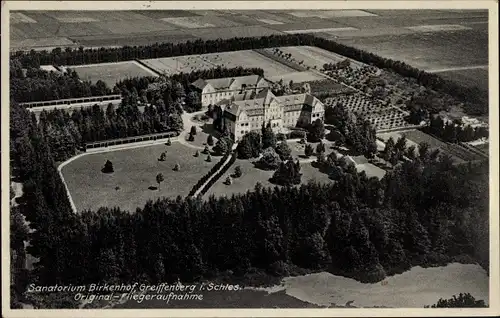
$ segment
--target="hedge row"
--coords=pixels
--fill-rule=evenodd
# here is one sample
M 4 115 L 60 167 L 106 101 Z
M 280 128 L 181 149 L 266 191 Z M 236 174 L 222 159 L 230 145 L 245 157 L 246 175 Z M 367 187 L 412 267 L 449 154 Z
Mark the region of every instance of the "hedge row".
M 230 150 L 220 159 L 220 161 L 215 164 L 206 175 L 203 176 L 193 187 L 189 193 L 188 196 L 193 196 L 200 187 L 218 170 L 231 154 Z
M 237 152 L 233 150 L 232 156 L 228 164 L 223 167 L 205 186 L 200 192 L 200 196 L 204 195 L 217 180 L 225 173 L 226 173 L 229 168 L 233 165 L 237 158 Z

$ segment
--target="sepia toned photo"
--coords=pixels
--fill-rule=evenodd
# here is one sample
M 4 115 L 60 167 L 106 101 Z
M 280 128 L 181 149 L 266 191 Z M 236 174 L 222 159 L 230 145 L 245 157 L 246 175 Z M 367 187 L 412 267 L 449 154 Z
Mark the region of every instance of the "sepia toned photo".
M 292 2 L 247 4 L 225 3 L 190 5 L 127 1 L 103 4 L 86 1 L 73 5 L 68 2 L 24 2 L 25 8 L 7 0 L 2 9 L 2 134 L 3 296 L 6 317 L 38 316 L 42 309 L 90 309 L 93 317 L 115 315 L 126 309 L 162 310 L 183 309 L 174 315 L 190 315 L 187 310 L 266 310 L 267 315 L 280 316 L 280 310 L 295 309 L 286 315 L 314 316 L 304 310 L 347 310 L 389 310 L 416 309 L 420 315 L 457 314 L 456 308 L 475 310 L 484 316 L 498 311 L 498 241 L 498 91 L 491 79 L 498 78 L 498 37 L 490 32 L 498 27 L 498 12 L 493 2 L 478 2 L 477 7 L 447 6 L 422 8 L 395 1 L 393 6 L 316 3 L 317 7 Z

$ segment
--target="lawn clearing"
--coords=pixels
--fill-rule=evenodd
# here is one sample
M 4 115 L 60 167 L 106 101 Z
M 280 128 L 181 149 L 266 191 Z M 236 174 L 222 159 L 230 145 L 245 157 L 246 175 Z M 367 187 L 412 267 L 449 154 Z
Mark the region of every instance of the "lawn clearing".
M 238 159 L 231 167 L 207 192 L 204 197 L 208 198 L 210 195 L 221 196 L 230 196 L 234 194 L 240 194 L 245 193 L 248 191 L 253 191 L 257 182 L 261 183 L 263 187 L 279 187 L 268 180 L 273 176 L 274 171 L 266 171 L 254 167 L 253 163 L 256 159 L 244 160 Z M 305 184 L 310 181 L 320 182 L 324 183 L 333 182 L 329 179 L 328 175 L 321 172 L 310 163 L 301 163 L 301 172 L 302 174 L 301 183 Z M 232 175 L 236 166 L 240 166 L 242 171 L 242 176 L 238 178 L 233 178 L 231 186 L 224 183 L 228 176 Z
M 441 72 L 435 73 L 445 79 L 453 81 L 457 83 L 468 87 L 472 87 L 476 86 L 483 90 L 484 94 L 488 94 L 489 85 L 488 70 L 484 69 L 476 68 L 478 69 L 457 70 Z
M 74 69 L 82 80 L 90 81 L 94 83 L 101 79 L 103 81 L 112 89 L 118 81 L 131 77 L 152 76 L 157 76 L 156 74 L 134 61 L 125 61 L 127 62 L 106 63 L 81 66 L 70 66 L 69 69 Z
M 196 150 L 185 146 L 177 142 L 173 142 L 171 146 L 161 145 L 148 146 L 131 149 L 100 153 L 89 154 L 76 159 L 63 167 L 62 172 L 78 212 L 87 209 L 97 210 L 101 206 L 112 207 L 116 206 L 132 212 L 138 207 L 142 207 L 149 198 L 153 200 L 162 197 L 186 196 L 199 179 L 209 171 L 212 166 L 216 163 L 218 158 L 214 157 L 212 162 L 206 162 L 206 156 L 193 157 Z M 108 175 L 100 171 L 107 159 L 113 163 L 114 172 Z M 157 173 L 162 173 L 165 180 L 161 183 L 160 190 L 149 190 L 151 186 L 157 187 L 156 178 Z M 167 152 L 165 162 L 157 161 L 163 151 Z M 176 163 L 180 163 L 180 171 L 172 171 Z
M 375 177 L 379 179 L 381 179 L 385 176 L 386 172 L 386 171 L 370 163 L 363 163 L 365 164 L 360 164 L 356 165 L 356 168 L 358 172 L 360 172 L 364 171 L 366 174 L 368 178 Z
M 206 16 L 193 16 L 191 17 L 184 17 L 166 18 L 162 18 L 161 20 L 182 28 L 188 28 L 190 29 L 195 28 L 218 27 L 228 27 L 241 26 L 241 24 L 224 18 L 220 16 L 216 17 Z

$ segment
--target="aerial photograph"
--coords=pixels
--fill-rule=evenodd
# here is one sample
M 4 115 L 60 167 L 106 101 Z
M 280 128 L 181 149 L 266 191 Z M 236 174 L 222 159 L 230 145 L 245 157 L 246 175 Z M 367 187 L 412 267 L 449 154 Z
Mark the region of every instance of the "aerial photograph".
M 217 10 L 127 10 L 117 11 L 60 11 L 18 10 L 9 12 L 9 41 L 10 143 L 7 150 L 10 155 L 10 309 L 51 309 L 388 308 L 490 307 L 490 203 L 489 70 L 488 10 L 455 9 Z

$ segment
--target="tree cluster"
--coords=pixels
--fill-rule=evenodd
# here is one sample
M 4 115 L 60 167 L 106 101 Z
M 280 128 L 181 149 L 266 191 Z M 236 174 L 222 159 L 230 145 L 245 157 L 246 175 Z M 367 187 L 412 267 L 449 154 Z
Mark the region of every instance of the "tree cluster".
M 29 66 L 24 72 L 20 63 L 17 59 L 11 59 L 10 64 L 10 97 L 19 102 L 47 101 L 51 100 L 75 98 L 97 96 L 108 95 L 112 93 L 111 89 L 104 82 L 99 80 L 94 85 L 90 82 L 81 80 L 75 71 L 70 71 L 67 73 L 50 72 Z
M 325 108 L 325 122 L 335 127 L 331 134 L 336 136 L 336 145 L 345 145 L 355 152 L 372 159 L 377 150 L 375 129 L 370 124 L 370 123 L 362 118 L 356 118 L 342 105 L 336 105 L 338 106 Z
M 271 181 L 275 184 L 283 186 L 289 186 L 296 185 L 300 184 L 302 175 L 300 172 L 300 164 L 298 160 L 295 162 L 291 160 L 286 161 L 288 162 L 282 162 L 272 176 Z
M 431 134 L 444 141 L 454 143 L 464 142 L 468 142 L 476 140 L 484 137 L 488 138 L 489 134 L 488 129 L 484 127 L 476 127 L 474 128 L 469 125 L 464 125 L 459 122 L 448 121 L 445 123 L 443 119 L 439 116 L 435 116 L 431 118 L 429 126 L 424 128 L 425 131 Z

